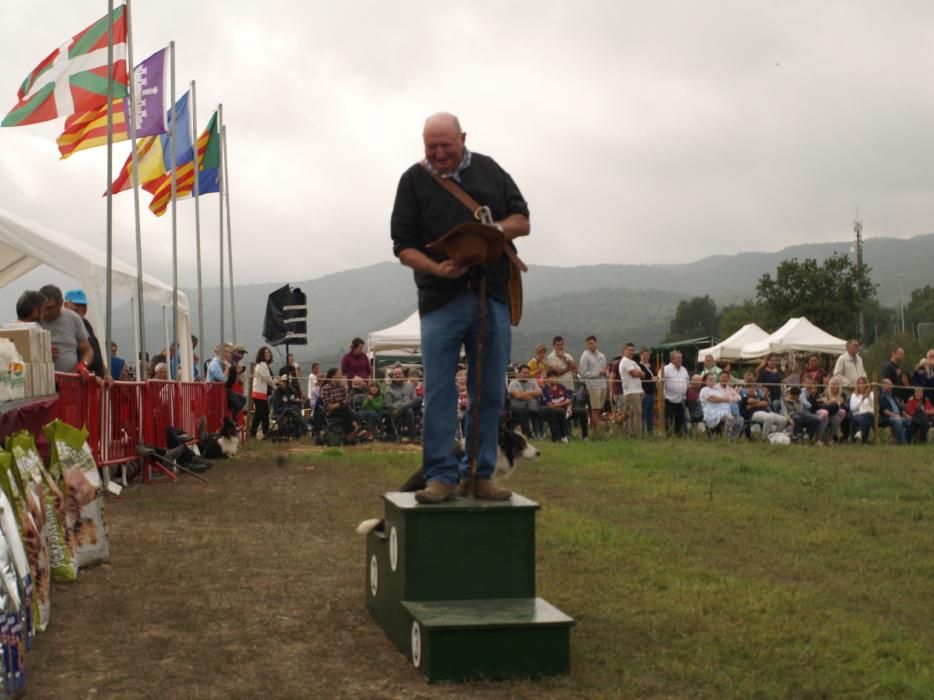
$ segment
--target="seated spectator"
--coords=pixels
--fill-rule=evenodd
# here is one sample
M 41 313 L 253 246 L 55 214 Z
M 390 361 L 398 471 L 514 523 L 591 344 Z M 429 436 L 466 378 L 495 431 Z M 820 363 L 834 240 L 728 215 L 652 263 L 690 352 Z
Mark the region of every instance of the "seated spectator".
M 294 378 L 299 376 L 300 372 L 299 366 L 295 360 L 294 355 L 295 354 L 289 353 L 286 356 L 286 363 L 280 368 L 278 374 L 280 375 L 285 374 L 290 377 Z
M 268 400 L 271 414 L 277 422 L 277 430 L 280 436 L 284 437 L 287 431 L 293 439 L 300 438 L 304 431 L 301 409 L 302 403 L 300 394 L 295 389 L 292 378 L 287 369 L 283 366 L 277 379 L 276 386 Z
M 784 415 L 790 420 L 793 427 L 792 439 L 802 439 L 806 437 L 814 442 L 818 442 L 821 431 L 821 422 L 818 416 L 812 411 L 805 394 L 799 385 L 788 387 L 783 404 Z
M 819 389 L 826 383 L 827 373 L 820 365 L 820 359 L 818 354 L 812 353 L 808 357 L 805 369 L 800 374 L 800 379 L 802 384 L 808 380 L 812 381 Z
M 771 402 L 769 392 L 755 383 L 753 373 L 747 373 L 745 385 L 739 391 L 741 397 L 740 414 L 746 422 L 759 424 L 762 436 L 766 438 L 773 433 L 785 431 L 788 424 L 788 418 L 771 410 Z M 747 431 L 747 437 L 751 438 L 751 433 Z
M 413 387 L 417 398 L 424 400 L 424 393 L 425 389 L 421 372 L 418 368 L 413 367 L 408 371 L 407 378 L 409 382 Z
M 827 382 L 824 392 L 815 399 L 817 407 L 828 412 L 828 420 L 824 435 L 824 441 L 828 444 L 832 441 L 843 441 L 843 426 L 848 414 L 847 410 L 848 404 L 842 392 L 842 380 L 838 377 L 831 377 Z
M 866 443 L 873 425 L 874 405 L 874 396 L 869 387 L 867 379 L 863 376 L 856 379 L 855 392 L 851 395 L 849 404 L 851 418 L 850 441 L 860 441 L 864 444 Z
M 930 349 L 927 353 L 926 357 L 922 358 L 916 366 L 912 378 L 912 385 L 916 387 L 922 387 L 928 400 L 934 402 L 934 349 Z
M 734 416 L 731 406 L 734 402 L 727 394 L 723 386 L 717 383 L 717 374 L 710 370 L 704 377 L 705 386 L 701 390 L 699 395 L 703 416 L 703 420 L 709 431 L 723 430 L 726 435 L 732 438 L 738 436 L 742 429 L 743 424 L 742 420 Z
M 350 406 L 355 407 L 361 405 L 365 398 L 368 392 L 368 381 L 359 377 L 355 377 L 350 381 L 349 396 Z
M 170 380 L 168 364 L 164 362 L 160 362 L 155 365 L 154 370 L 154 374 L 153 379 L 161 381 L 168 381 Z
M 416 438 L 416 411 L 421 408 L 422 400 L 415 396 L 415 388 L 405 377 L 402 367 L 395 367 L 392 371 L 390 384 L 385 388 L 383 394 L 386 407 L 390 412 L 394 421 L 402 423 L 410 438 Z
M 558 442 L 567 443 L 569 430 L 568 423 L 568 413 L 572 403 L 568 390 L 558 381 L 560 373 L 552 368 L 547 374 L 542 398 L 544 415 L 549 425 L 552 442 Z
M 741 396 L 738 391 L 734 388 L 733 379 L 728 369 L 723 368 L 717 378 L 717 383 L 725 396 L 730 400 L 729 409 L 734 419 L 740 418 L 740 409 L 739 405 L 741 401 Z
M 338 368 L 330 368 L 327 372 L 326 377 L 327 381 L 321 388 L 319 400 L 324 409 L 329 421 L 340 421 L 347 442 L 354 442 L 359 428 L 349 403 L 349 395 L 345 379 Z
M 924 388 L 916 385 L 912 397 L 906 406 L 905 412 L 911 419 L 909 430 L 909 441 L 923 443 L 927 442 L 928 431 L 934 424 L 934 404 L 924 396 Z
M 889 427 L 895 436 L 898 445 L 910 443 L 910 435 L 909 428 L 911 424 L 911 418 L 903 413 L 899 404 L 893 393 L 893 382 L 887 378 L 881 381 L 880 402 L 880 414 L 879 423 L 880 427 Z
M 366 395 L 363 401 L 359 415 L 360 419 L 365 423 L 369 436 L 373 436 L 378 432 L 379 422 L 385 409 L 385 402 L 381 392 L 380 384 L 376 381 L 371 381 L 367 384 Z
M 815 383 L 810 379 L 804 379 L 802 384 L 801 399 L 803 407 L 817 417 L 819 421 L 818 432 L 814 437 L 816 441 L 826 441 L 826 435 L 829 423 L 829 409 L 821 406 L 819 402 L 820 391 Z
M 536 381 L 531 378 L 530 368 L 526 365 L 520 365 L 517 376 L 508 384 L 509 408 L 514 422 L 526 436 L 534 438 L 542 435 L 544 431 L 543 420 L 541 414 L 541 401 L 543 393 Z
M 778 356 L 770 352 L 762 361 L 756 370 L 756 383 L 768 390 L 772 404 L 772 410 L 776 412 L 782 412 L 783 408 L 782 401 L 782 374 L 778 366 Z
M 696 374 L 691 377 L 685 393 L 685 402 L 686 416 L 691 423 L 703 425 L 703 411 L 700 400 L 700 392 L 704 386 L 704 381 L 700 374 Z

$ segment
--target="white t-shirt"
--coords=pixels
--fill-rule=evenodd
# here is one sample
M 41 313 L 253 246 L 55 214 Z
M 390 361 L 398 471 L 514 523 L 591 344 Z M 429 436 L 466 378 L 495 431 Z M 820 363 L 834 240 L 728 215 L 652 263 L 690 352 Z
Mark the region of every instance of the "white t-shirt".
M 726 402 L 712 402 L 708 400 L 712 396 L 718 396 L 722 398 L 726 398 L 726 393 L 718 386 L 711 387 L 705 386 L 700 392 L 699 397 L 701 402 L 705 424 L 712 428 L 716 427 L 723 418 L 731 414 L 730 403 Z
M 664 399 L 672 403 L 681 403 L 685 398 L 690 378 L 688 371 L 683 365 L 676 369 L 673 364 L 669 363 L 663 368 L 663 376 L 665 381 L 664 392 Z
M 630 374 L 630 370 L 637 370 L 641 371 L 639 366 L 634 360 L 626 358 L 622 358 L 620 362 L 619 371 L 621 377 L 624 396 L 632 394 L 643 394 L 642 382 L 641 378 Z

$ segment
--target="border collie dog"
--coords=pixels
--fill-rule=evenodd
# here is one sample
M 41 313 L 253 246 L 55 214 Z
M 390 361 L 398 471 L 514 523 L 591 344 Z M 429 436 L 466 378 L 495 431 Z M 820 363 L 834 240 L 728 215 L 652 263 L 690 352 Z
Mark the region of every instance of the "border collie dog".
M 540 456 L 540 451 L 526 439 L 522 433 L 514 430 L 507 430 L 502 425 L 499 432 L 498 449 L 498 455 L 494 473 L 495 478 L 504 478 L 509 476 L 517 466 L 517 462 L 521 459 L 534 460 Z M 399 490 L 403 492 L 413 492 L 426 488 L 426 483 L 420 469 L 413 473 Z M 374 530 L 382 530 L 384 526 L 384 519 L 369 519 L 360 523 L 356 529 L 357 534 L 365 535 Z M 464 440 L 459 440 L 453 450 L 459 461 L 465 456 Z

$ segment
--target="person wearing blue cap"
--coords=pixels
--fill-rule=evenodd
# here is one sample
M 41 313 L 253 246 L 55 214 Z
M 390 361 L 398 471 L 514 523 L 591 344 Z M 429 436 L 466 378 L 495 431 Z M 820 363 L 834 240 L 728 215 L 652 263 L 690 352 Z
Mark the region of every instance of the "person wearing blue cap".
M 88 341 L 94 353 L 93 359 L 88 365 L 91 372 L 96 376 L 105 380 L 110 380 L 111 376 L 104 364 L 100 343 L 91 324 L 86 317 L 88 302 L 85 292 L 81 289 L 72 289 L 64 293 L 64 308 L 74 311 L 81 319 L 88 335 Z

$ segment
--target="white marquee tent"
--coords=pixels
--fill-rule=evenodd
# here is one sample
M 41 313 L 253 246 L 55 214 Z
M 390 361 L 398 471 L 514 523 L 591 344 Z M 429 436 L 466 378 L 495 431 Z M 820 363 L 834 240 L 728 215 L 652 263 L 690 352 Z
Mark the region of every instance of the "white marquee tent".
M 368 353 L 372 354 L 390 350 L 413 350 L 417 353 L 420 348 L 420 317 L 417 310 L 407 318 L 394 326 L 378 331 L 373 332 L 368 335 L 367 342 Z
M 760 358 L 770 353 L 803 352 L 810 352 L 840 354 L 845 351 L 846 341 L 831 335 L 813 324 L 805 317 L 789 319 L 782 327 L 766 338 L 743 346 L 741 353 L 742 359 L 753 359 Z
M 698 362 L 702 363 L 708 355 L 712 356 L 715 362 L 726 361 L 735 361 L 741 359 L 741 352 L 745 345 L 764 340 L 770 335 L 755 323 L 749 323 L 718 344 L 698 351 Z
M 0 287 L 5 286 L 40 265 L 44 264 L 79 281 L 88 299 L 88 317 L 103 347 L 106 282 L 106 254 L 66 234 L 50 230 L 38 224 L 0 209 Z M 190 325 L 187 296 L 179 292 L 179 352 L 181 359 L 181 379 L 191 381 L 193 368 Z M 135 297 L 137 292 L 136 268 L 118 259 L 112 259 L 112 297 Z M 143 293 L 145 300 L 172 307 L 172 287 L 144 273 Z M 109 354 L 105 349 L 105 363 Z

